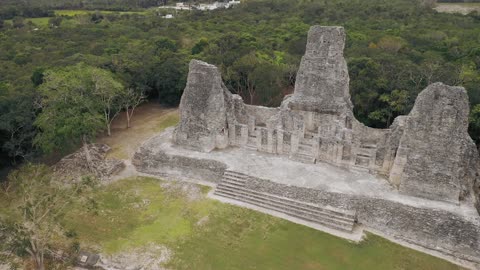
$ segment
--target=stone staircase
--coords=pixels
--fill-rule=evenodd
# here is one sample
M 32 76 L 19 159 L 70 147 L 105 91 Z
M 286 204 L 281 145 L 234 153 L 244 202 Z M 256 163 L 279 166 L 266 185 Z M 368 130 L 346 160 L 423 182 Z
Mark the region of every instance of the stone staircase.
M 304 135 L 305 138 L 308 139 L 312 139 L 317 136 L 317 133 L 315 132 L 313 132 L 305 130 Z
M 301 140 L 299 144 L 297 152 L 292 155 L 291 159 L 294 160 L 304 163 L 310 164 L 314 164 L 316 162 L 316 158 L 314 157 L 313 150 L 313 143 L 308 140 Z
M 358 168 L 358 169 L 362 169 L 369 170 L 372 166 L 375 161 L 376 156 L 377 146 L 376 144 L 363 144 L 358 148 L 356 149 L 356 153 L 355 157 L 354 166 Z
M 247 143 L 244 147 L 249 150 L 256 151 L 257 149 L 256 136 L 253 136 L 249 135 L 248 138 Z
M 246 188 L 245 186 L 248 176 L 244 174 L 232 171 L 225 171 L 223 179 L 217 186 L 214 192 L 215 195 L 244 202 L 264 208 L 286 214 L 290 216 L 318 224 L 331 228 L 351 233 L 355 225 L 356 215 L 354 211 L 348 211 L 340 209 L 336 209 L 331 207 L 324 207 L 317 205 L 287 198 Z

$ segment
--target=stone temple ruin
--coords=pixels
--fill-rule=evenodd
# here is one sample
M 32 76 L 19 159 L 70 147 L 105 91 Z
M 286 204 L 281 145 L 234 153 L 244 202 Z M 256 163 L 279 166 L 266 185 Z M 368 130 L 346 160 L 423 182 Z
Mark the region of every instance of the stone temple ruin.
M 136 153 L 134 162 L 138 170 L 173 178 L 199 179 L 218 183 L 215 191 L 216 195 L 244 202 L 350 233 L 359 224 L 396 238 L 479 264 L 480 260 L 480 217 L 477 211 L 480 179 L 480 158 L 474 143 L 467 133 L 469 108 L 468 96 L 464 88 L 433 83 L 420 93 L 409 115 L 397 117 L 389 129 L 374 129 L 361 124 L 353 115 L 349 92 L 349 75 L 343 52 L 345 41 L 345 33 L 343 27 L 329 27 L 313 26 L 308 33 L 307 46 L 298 71 L 294 93 L 285 97 L 279 109 L 244 104 L 240 96 L 230 93 L 223 83 L 219 71 L 215 66 L 196 60 L 191 60 L 187 84 L 180 105 L 181 120 L 177 127 L 147 141 Z

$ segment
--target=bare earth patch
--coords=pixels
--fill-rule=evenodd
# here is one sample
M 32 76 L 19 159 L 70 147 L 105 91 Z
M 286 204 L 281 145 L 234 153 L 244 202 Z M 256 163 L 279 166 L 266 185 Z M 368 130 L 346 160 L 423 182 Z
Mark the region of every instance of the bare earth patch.
M 164 246 L 151 244 L 149 245 L 124 252 L 117 253 L 112 255 L 100 255 L 100 261 L 97 265 L 106 270 L 133 270 L 137 269 L 148 270 L 167 270 L 162 266 L 171 259 L 172 253 L 169 249 Z
M 112 123 L 112 136 L 101 135 L 97 140 L 97 143 L 103 143 L 108 145 L 112 148 L 106 157 L 121 159 L 129 159 L 140 145 L 143 142 L 155 134 L 161 131 L 170 125 L 174 125 L 178 120 L 178 110 L 175 108 L 165 108 L 155 102 L 149 102 L 137 108 L 132 119 L 130 128 L 126 129 L 126 117 L 124 113 L 121 113 Z
M 192 202 L 197 201 L 203 198 L 204 196 L 201 189 L 198 185 L 192 183 L 184 182 L 170 181 L 166 181 L 168 182 L 163 182 L 161 183 L 161 187 L 169 194 L 181 194 L 181 196 L 185 198 L 188 202 Z
M 471 12 L 476 11 L 480 12 L 480 3 L 438 3 L 436 7 L 434 9 L 439 12 L 444 13 L 458 13 L 463 15 L 467 15 Z

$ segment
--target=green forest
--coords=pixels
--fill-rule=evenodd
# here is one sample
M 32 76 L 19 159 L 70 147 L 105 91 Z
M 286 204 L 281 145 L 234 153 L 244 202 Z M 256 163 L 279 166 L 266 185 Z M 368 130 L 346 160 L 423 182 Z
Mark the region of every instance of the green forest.
M 436 13 L 429 3 L 416 0 L 248 0 L 234 8 L 207 12 L 195 11 L 174 12 L 156 8 L 159 2 L 146 0 L 78 1 L 52 0 L 21 2 L 0 0 L 0 168 L 43 157 L 50 153 L 61 153 L 92 139 L 96 134 L 109 130 L 109 122 L 122 110 L 128 110 L 144 97 L 167 106 L 177 106 L 185 84 L 190 59 L 200 59 L 220 67 L 225 84 L 233 92 L 241 95 L 246 103 L 278 107 L 284 95 L 292 93 L 297 68 L 305 49 L 307 31 L 311 25 L 340 25 L 346 28 L 347 40 L 345 51 L 350 75 L 350 88 L 355 114 L 360 121 L 371 127 L 387 128 L 396 116 L 408 113 L 418 93 L 430 83 L 440 81 L 450 85 L 462 85 L 467 89 L 471 102 L 470 133 L 473 139 L 480 143 L 480 14 L 476 12 L 465 15 Z M 171 12 L 175 18 L 168 19 L 161 17 Z

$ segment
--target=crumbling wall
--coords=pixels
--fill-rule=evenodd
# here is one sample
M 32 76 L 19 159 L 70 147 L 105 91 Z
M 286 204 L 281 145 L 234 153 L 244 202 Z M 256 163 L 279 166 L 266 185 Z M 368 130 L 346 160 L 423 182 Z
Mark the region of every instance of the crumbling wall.
M 327 206 L 327 205 L 348 210 L 356 210 L 358 222 L 388 235 L 434 250 L 460 258 L 475 262 L 480 264 L 480 217 L 473 218 L 463 216 L 462 214 L 438 208 L 433 208 L 420 204 L 413 206 L 387 199 L 361 196 L 356 194 L 349 194 L 285 185 L 262 179 L 251 177 L 246 183 L 245 188 L 311 203 Z
M 125 168 L 125 163 L 121 160 L 106 157 L 108 152 L 111 148 L 105 144 L 88 144 L 83 146 L 75 152 L 62 158 L 62 159 L 53 166 L 54 174 L 59 176 L 63 179 L 72 180 L 77 180 L 85 176 L 93 176 L 102 180 L 106 180 Z
M 255 106 L 245 104 L 245 111 L 248 117 L 249 117 L 253 118 L 256 126 L 264 127 L 271 126 L 272 120 L 275 120 L 276 115 L 278 114 L 279 110 L 278 108 L 272 108 L 260 106 Z M 248 121 L 244 124 L 248 124 Z
M 180 122 L 174 134 L 174 139 L 176 143 L 194 149 L 207 152 L 217 148 L 224 148 L 228 146 L 228 112 L 232 108 L 228 106 L 232 102 L 226 99 L 230 98 L 231 94 L 225 93 L 226 89 L 223 84 L 220 73 L 216 67 L 201 61 L 196 60 L 192 60 L 189 65 L 189 71 L 187 84 L 181 99 L 180 106 Z
M 343 56 L 343 52 L 345 44 L 345 32 L 343 27 L 332 27 L 312 26 L 308 33 L 306 49 L 305 55 L 302 58 L 298 72 L 296 77 L 295 90 L 291 100 L 289 102 L 288 107 L 293 110 L 313 111 L 329 113 L 337 113 L 344 110 L 353 108 L 350 98 L 349 89 L 349 77 L 347 65 Z
M 466 90 L 461 87 L 453 87 L 438 83 L 430 85 L 420 93 L 411 112 L 408 116 L 395 159 L 390 177 L 390 181 L 398 184 L 401 192 L 415 196 L 438 200 L 448 201 L 456 203 L 465 198 L 471 196 L 472 187 L 476 176 L 472 173 L 478 166 L 472 163 L 478 155 L 475 150 L 475 145 L 467 133 L 468 127 L 469 105 Z
M 213 182 L 218 182 L 222 179 L 223 174 L 227 167 L 224 163 L 213 160 L 193 158 L 180 155 L 169 155 L 162 151 L 152 151 L 151 149 L 144 147 L 140 147 L 136 152 L 132 160 L 132 164 L 141 172 L 160 176 L 167 179 L 180 180 L 186 179 L 188 180 L 192 179 Z M 151 139 L 155 140 L 156 138 Z
M 359 169 L 385 177 L 391 184 L 405 194 L 419 197 L 456 203 L 474 203 L 474 184 L 478 186 L 480 169 L 478 152 L 467 132 L 468 124 L 468 98 L 463 88 L 447 86 L 439 83 L 431 85 L 421 92 L 411 113 L 397 118 L 389 129 L 375 129 L 367 127 L 354 118 L 350 98 L 348 69 L 343 54 L 345 43 L 345 30 L 341 27 L 312 26 L 308 33 L 306 49 L 299 68 L 294 93 L 285 97 L 279 108 L 269 108 L 244 104 L 240 96 L 231 94 L 222 83 L 220 73 L 216 67 L 200 61 L 192 60 L 186 88 L 180 105 L 181 121 L 174 134 L 174 140 L 177 144 L 202 151 L 238 146 L 267 153 L 285 155 L 294 160 L 310 163 L 321 161 L 347 168 Z

